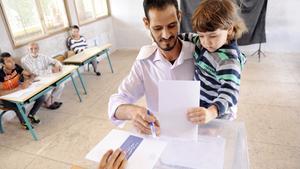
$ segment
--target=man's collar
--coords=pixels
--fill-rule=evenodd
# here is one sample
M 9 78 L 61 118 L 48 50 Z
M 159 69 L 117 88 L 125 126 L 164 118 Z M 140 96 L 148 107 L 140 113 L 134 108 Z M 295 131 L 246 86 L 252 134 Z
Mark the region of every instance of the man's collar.
M 155 43 L 151 44 L 153 45 L 148 45 L 144 46 L 140 49 L 139 53 L 136 59 L 138 60 L 142 60 L 146 59 L 151 56 L 156 52 L 154 59 L 154 61 L 161 60 L 163 56 L 162 55 L 159 51 L 159 48 L 157 44 Z M 192 43 L 180 40 L 182 44 L 182 48 L 178 58 L 182 58 L 183 60 L 192 58 L 192 55 L 194 51 L 194 47 L 196 47 Z
M 156 43 L 152 43 L 151 45 L 146 45 L 141 48 L 138 55 L 136 59 L 138 60 L 142 60 L 147 58 L 153 55 L 155 51 L 156 52 L 158 49 L 158 47 Z
M 33 58 L 38 58 L 39 54 L 38 54 L 35 56 L 34 56 L 31 54 L 28 55 Z

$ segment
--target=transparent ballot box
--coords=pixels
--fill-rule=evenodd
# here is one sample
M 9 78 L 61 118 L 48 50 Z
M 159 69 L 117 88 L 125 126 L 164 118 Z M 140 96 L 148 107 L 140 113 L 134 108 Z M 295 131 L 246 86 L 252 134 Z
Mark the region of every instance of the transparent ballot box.
M 160 158 L 156 164 L 154 168 L 157 169 L 214 169 L 249 169 L 248 150 L 246 132 L 244 122 L 221 120 L 212 120 L 209 124 L 203 125 L 199 125 L 198 134 L 198 141 L 185 141 L 175 138 L 171 141 L 171 145 L 174 149 L 172 151 L 172 147 L 166 148 Z

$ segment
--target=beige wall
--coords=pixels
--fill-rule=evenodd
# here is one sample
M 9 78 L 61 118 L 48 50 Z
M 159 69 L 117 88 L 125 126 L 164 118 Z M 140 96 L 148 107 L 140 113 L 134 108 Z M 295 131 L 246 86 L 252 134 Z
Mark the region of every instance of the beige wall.
M 145 28 L 142 21 L 143 16 L 144 16 L 142 4 L 143 0 L 109 0 L 110 3 L 112 16 L 90 24 L 81 27 L 81 33 L 89 39 L 96 36 L 100 36 L 100 41 L 103 42 L 110 41 L 114 46 L 113 50 L 125 48 L 134 49 L 138 49 L 143 45 L 151 43 L 151 39 L 148 32 Z M 300 0 L 286 0 L 284 4 L 279 0 L 268 1 L 266 30 L 267 28 L 267 43 L 263 45 L 263 50 L 269 52 L 290 53 L 300 53 L 300 24 L 294 16 L 300 16 L 300 12 L 297 8 L 300 4 Z M 51 55 L 54 55 L 65 50 L 65 46 L 64 41 L 68 34 L 65 32 L 39 41 L 43 53 Z M 2 16 L 0 19 L 0 49 L 3 51 L 8 51 L 19 56 L 26 54 L 26 48 L 13 49 L 3 23 Z M 74 0 L 67 0 L 71 15 L 71 24 L 77 24 L 77 19 L 74 4 Z M 257 49 L 257 45 L 251 45 L 242 47 L 243 50 L 248 51 L 253 51 Z
M 300 10 L 298 9 L 300 5 L 300 0 L 287 0 L 283 2 L 282 0 L 272 0 L 268 2 L 266 21 L 266 29 L 267 43 L 262 45 L 263 51 L 269 52 L 286 53 L 300 53 L 300 24 L 298 16 L 300 16 Z M 149 38 L 149 34 L 144 27 L 142 20 L 144 16 L 143 5 L 142 7 L 143 0 L 110 0 L 112 12 L 113 22 L 116 37 L 118 37 L 117 42 L 117 46 L 120 48 L 140 48 L 142 45 L 151 43 L 151 39 Z M 242 50 L 252 52 L 258 49 L 258 45 L 251 45 L 247 46 L 242 46 Z M 180 0 L 177 1 L 180 3 Z
M 113 44 L 112 52 L 117 48 L 115 39 L 114 34 L 112 22 L 112 17 L 108 17 L 86 25 L 81 26 L 81 34 L 90 40 L 88 41 L 92 44 L 93 38 L 98 37 L 100 44 L 108 42 Z M 68 32 L 63 32 L 58 34 L 57 34 L 44 39 L 37 41 L 40 45 L 40 52 L 51 56 L 62 53 L 66 50 L 65 44 L 65 40 L 68 36 Z M 6 30 L 3 19 L 3 16 L 1 16 L 0 21 L 0 48 L 2 52 L 7 51 L 18 57 L 24 56 L 27 52 L 26 46 L 14 49 L 9 38 L 9 32 Z M 71 18 L 70 24 L 78 24 L 76 13 L 74 6 L 74 0 L 67 0 L 67 5 L 69 6 L 70 16 L 70 20 Z
M 112 16 L 113 18 L 113 26 L 115 31 L 115 35 L 117 38 L 117 44 L 118 48 L 122 48 L 137 49 L 141 48 L 141 46 L 151 43 L 151 39 L 148 32 L 144 26 L 143 21 L 144 14 L 143 7 L 143 0 L 110 0 Z

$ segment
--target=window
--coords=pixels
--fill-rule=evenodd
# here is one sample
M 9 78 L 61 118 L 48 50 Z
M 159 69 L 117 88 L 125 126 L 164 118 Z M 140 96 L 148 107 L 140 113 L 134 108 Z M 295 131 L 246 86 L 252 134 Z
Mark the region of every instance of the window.
M 5 19 L 9 29 L 15 47 L 25 44 L 29 42 L 49 35 L 62 30 L 68 27 L 68 22 L 64 0 L 5 0 L 1 0 L 2 9 L 4 13 Z
M 75 0 L 76 8 L 79 24 L 83 24 L 91 22 L 105 16 L 108 16 L 108 7 L 107 0 Z

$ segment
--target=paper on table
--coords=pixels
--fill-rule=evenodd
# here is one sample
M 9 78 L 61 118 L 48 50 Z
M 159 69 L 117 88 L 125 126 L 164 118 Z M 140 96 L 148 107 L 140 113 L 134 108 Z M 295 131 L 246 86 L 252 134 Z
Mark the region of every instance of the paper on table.
M 220 137 L 203 136 L 199 136 L 198 141 L 192 141 L 168 138 L 162 139 L 168 142 L 168 144 L 161 156 L 160 160 L 161 166 L 172 166 L 176 168 L 181 168 L 204 169 L 223 169 L 224 162 L 225 140 L 224 138 Z
M 195 107 L 199 107 L 200 93 L 200 81 L 159 81 L 159 111 L 157 115 L 160 122 L 161 130 L 161 135 L 173 137 L 179 137 L 189 139 L 197 140 L 198 136 L 198 126 L 188 121 L 186 114 L 188 108 Z
M 124 152 L 130 152 L 130 153 L 126 168 L 131 169 L 141 169 L 139 168 L 148 169 L 152 169 L 156 163 L 165 147 L 166 147 L 166 142 L 151 138 L 145 137 L 135 134 L 128 132 L 113 129 L 104 139 L 100 142 L 86 155 L 86 159 L 93 160 L 91 161 L 99 162 L 102 156 L 110 149 L 114 150 L 121 147 L 123 149 L 129 148 Z
M 28 88 L 20 90 L 17 91 L 0 97 L 1 98 L 14 98 L 25 97 L 32 94 L 34 92 L 40 87 L 50 83 L 56 81 L 58 75 L 73 69 L 75 68 L 72 66 L 63 66 L 63 67 L 62 71 L 57 73 L 53 73 L 45 74 L 46 75 L 36 77 L 34 81 Z
M 38 88 L 42 85 L 43 85 L 48 82 L 49 82 L 49 78 L 48 80 L 45 76 L 44 78 L 38 78 L 39 81 L 34 82 L 29 86 L 28 87 L 28 88 L 20 90 L 17 91 L 0 97 L 5 98 L 13 98 L 26 97 L 27 95 L 31 95 L 31 93 L 35 92 L 37 88 Z

